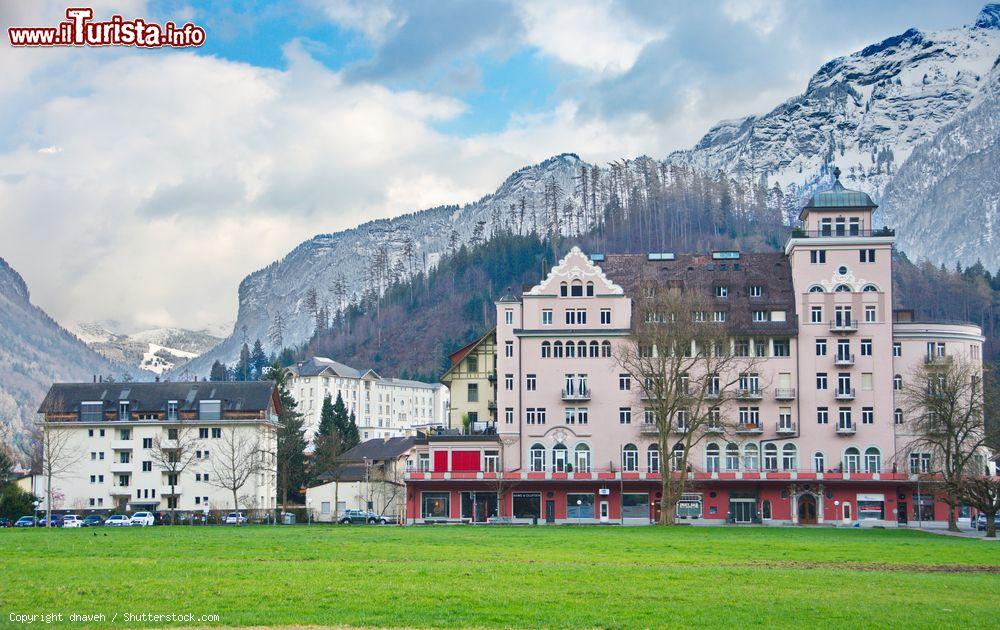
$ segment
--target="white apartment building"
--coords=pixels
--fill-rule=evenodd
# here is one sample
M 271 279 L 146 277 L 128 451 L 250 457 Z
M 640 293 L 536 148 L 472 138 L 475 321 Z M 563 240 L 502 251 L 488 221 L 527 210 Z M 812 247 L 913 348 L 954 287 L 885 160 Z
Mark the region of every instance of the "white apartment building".
M 334 402 L 341 396 L 349 412 L 354 413 L 361 440 L 395 437 L 410 435 L 417 430 L 446 425 L 448 409 L 448 388 L 441 384 L 382 377 L 373 370 L 359 370 L 328 358 L 314 357 L 287 368 L 287 385 L 298 405 L 297 410 L 305 415 L 306 438 L 311 440 L 319 425 L 324 397 L 329 394 Z
M 260 470 L 238 491 L 240 511 L 276 508 L 276 459 L 279 401 L 276 389 L 271 381 L 255 382 L 54 383 L 39 408 L 41 428 L 48 433 L 56 464 L 70 463 L 68 472 L 52 477 L 52 508 L 61 511 L 98 512 L 176 509 L 180 511 L 233 510 L 233 496 L 218 473 L 235 454 L 259 458 Z M 185 467 L 164 465 L 161 453 L 182 448 Z M 35 483 L 45 504 L 46 478 Z

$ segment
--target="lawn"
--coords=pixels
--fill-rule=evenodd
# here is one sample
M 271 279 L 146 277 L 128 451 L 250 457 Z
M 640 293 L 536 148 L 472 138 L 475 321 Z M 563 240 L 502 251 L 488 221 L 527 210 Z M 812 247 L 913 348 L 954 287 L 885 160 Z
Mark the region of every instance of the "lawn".
M 104 614 L 121 626 L 124 613 L 218 614 L 221 625 L 331 624 L 357 626 L 603 626 L 750 626 L 893 627 L 992 626 L 1000 612 L 1000 544 L 909 531 L 770 528 L 673 528 L 550 527 L 546 528 L 258 526 L 238 528 L 161 527 L 112 530 L 0 530 L 0 624 L 11 624 L 9 613 L 60 613 Z

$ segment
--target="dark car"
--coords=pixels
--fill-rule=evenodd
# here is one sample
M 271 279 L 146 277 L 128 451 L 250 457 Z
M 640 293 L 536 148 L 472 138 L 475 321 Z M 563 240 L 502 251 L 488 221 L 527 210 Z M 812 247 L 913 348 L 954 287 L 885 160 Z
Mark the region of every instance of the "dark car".
M 61 515 L 53 514 L 51 518 L 52 518 L 52 527 L 62 527 L 63 523 L 63 518 Z M 38 527 L 48 527 L 46 517 L 42 517 L 38 522 Z
M 81 524 L 82 527 L 94 527 L 103 525 L 104 518 L 97 514 L 91 514 L 86 516 L 83 520 Z
M 0 518 L 0 527 L 4 527 L 6 528 L 13 527 L 13 523 L 11 519 L 7 518 Z
M 36 524 L 36 519 L 32 516 L 22 516 L 14 523 L 14 527 L 34 527 Z
M 976 521 L 976 529 L 979 531 L 986 531 L 987 519 L 985 514 L 980 513 Z M 997 513 L 994 517 L 994 523 L 997 529 L 1000 529 L 1000 513 Z

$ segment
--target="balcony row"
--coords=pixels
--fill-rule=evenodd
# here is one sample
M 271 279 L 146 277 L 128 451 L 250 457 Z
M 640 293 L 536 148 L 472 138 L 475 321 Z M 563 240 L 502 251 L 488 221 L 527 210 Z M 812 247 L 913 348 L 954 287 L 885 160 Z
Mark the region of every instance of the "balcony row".
M 764 431 L 763 423 L 743 423 L 735 425 L 735 433 L 743 435 L 753 435 L 762 434 Z M 796 423 L 793 421 L 777 421 L 775 424 L 775 432 L 780 435 L 792 435 L 796 433 Z M 658 435 L 660 431 L 657 425 L 649 423 L 643 423 L 640 427 L 640 435 Z M 708 427 L 705 433 L 722 435 L 726 431 L 721 427 Z M 672 432 L 678 434 L 684 434 L 689 431 L 689 427 L 685 426 L 674 426 Z
M 741 388 L 734 391 L 733 397 L 738 400 L 755 401 L 763 400 L 765 396 L 764 390 L 759 388 Z M 779 401 L 790 401 L 796 398 L 796 388 L 775 388 L 773 391 L 773 399 Z M 711 400 L 721 398 L 719 392 L 708 392 L 705 396 L 706 399 Z M 653 400 L 655 397 L 645 392 L 641 392 L 639 397 L 643 400 Z M 589 390 L 586 397 L 589 401 Z M 567 400 L 564 390 L 564 400 Z M 693 397 L 695 394 L 688 394 Z

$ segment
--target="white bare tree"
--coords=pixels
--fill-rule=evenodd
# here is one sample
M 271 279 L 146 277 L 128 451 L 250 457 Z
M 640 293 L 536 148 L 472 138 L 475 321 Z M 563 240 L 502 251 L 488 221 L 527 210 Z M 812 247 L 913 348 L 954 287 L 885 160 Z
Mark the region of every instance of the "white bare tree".
M 259 439 L 245 431 L 238 431 L 236 427 L 227 427 L 222 430 L 222 439 L 219 447 L 214 451 L 211 461 L 211 485 L 228 491 L 232 494 L 234 511 L 239 511 L 240 491 L 258 474 L 264 471 L 263 455 Z

